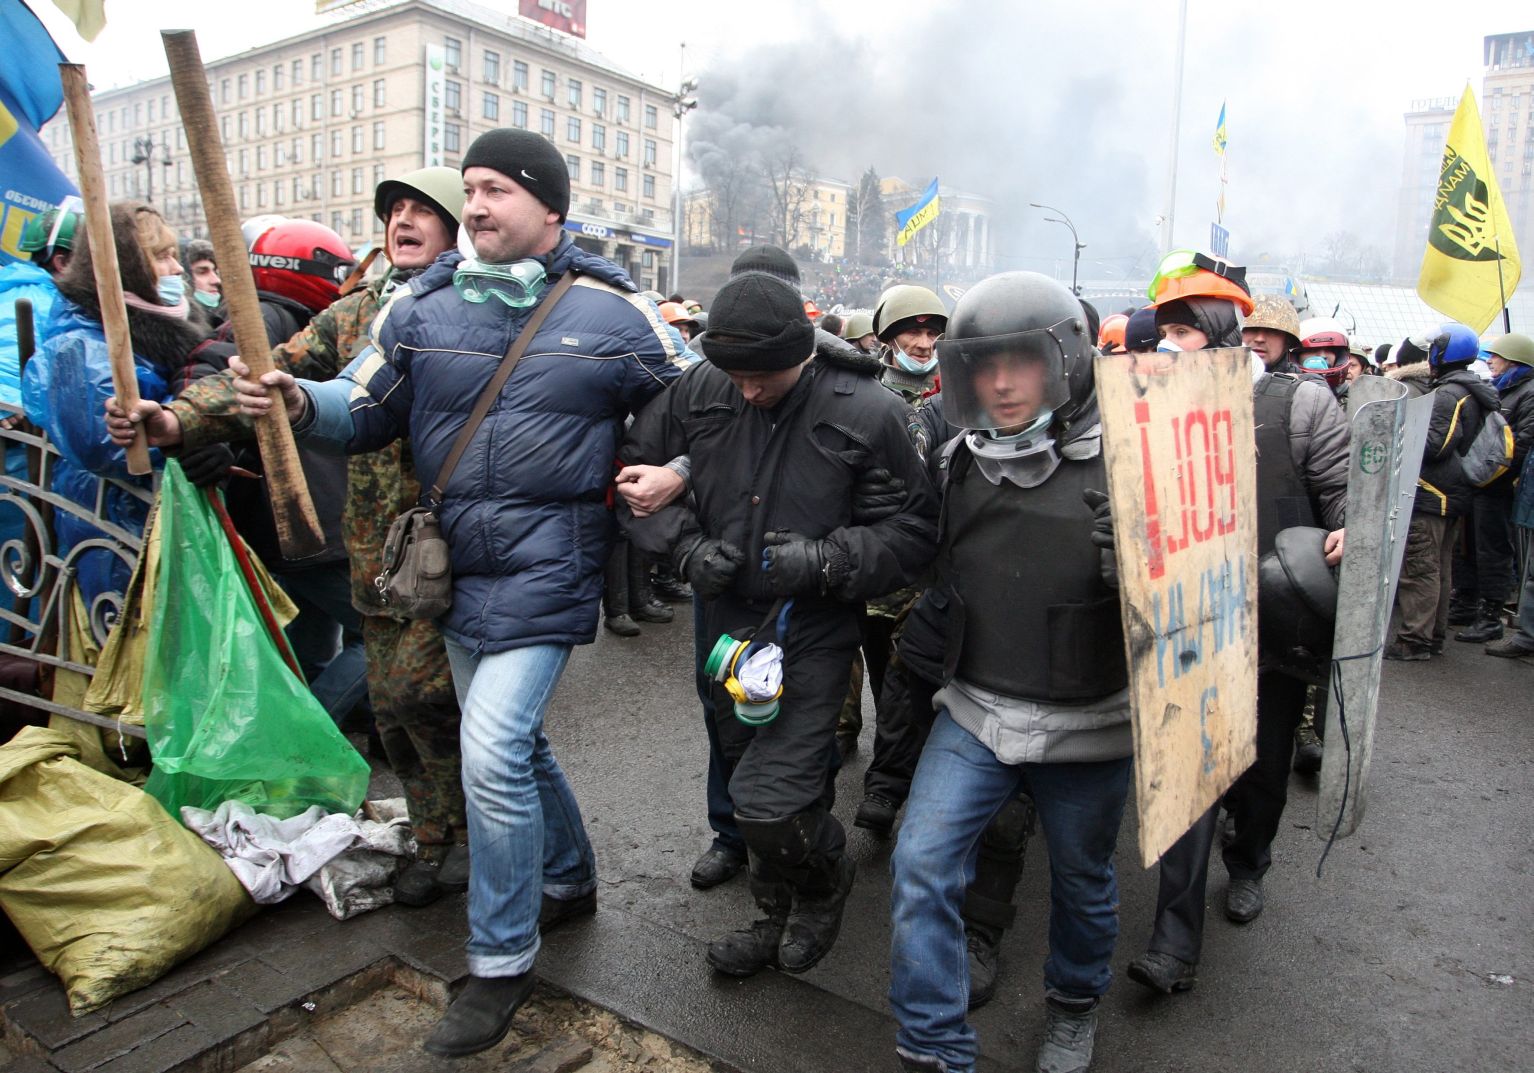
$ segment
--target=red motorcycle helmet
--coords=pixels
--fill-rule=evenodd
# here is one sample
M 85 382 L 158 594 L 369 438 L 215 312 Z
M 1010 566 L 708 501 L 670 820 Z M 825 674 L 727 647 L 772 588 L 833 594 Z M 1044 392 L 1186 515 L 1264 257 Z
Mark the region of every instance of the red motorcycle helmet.
M 340 295 L 340 287 L 356 264 L 349 248 L 335 231 L 317 222 L 302 219 L 269 218 L 253 229 L 248 223 L 249 258 L 257 288 L 295 301 L 316 313 L 331 305 Z
M 1301 368 L 1321 375 L 1330 387 L 1336 390 L 1345 380 L 1348 369 L 1349 339 L 1342 325 L 1333 318 L 1321 317 L 1306 320 L 1301 325 L 1299 364 Z

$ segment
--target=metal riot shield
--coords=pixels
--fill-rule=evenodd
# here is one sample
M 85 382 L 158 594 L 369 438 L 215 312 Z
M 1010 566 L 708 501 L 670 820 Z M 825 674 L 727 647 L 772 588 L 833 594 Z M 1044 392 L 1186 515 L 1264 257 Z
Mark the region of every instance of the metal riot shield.
M 1432 405 L 1431 395 L 1408 400 L 1405 385 L 1386 377 L 1362 376 L 1351 384 L 1347 399 L 1351 430 L 1345 550 L 1340 572 L 1330 700 L 1327 710 L 1316 832 L 1322 840 L 1350 835 L 1362 820 L 1378 698 L 1381 662 L 1397 583 L 1403 559 Z

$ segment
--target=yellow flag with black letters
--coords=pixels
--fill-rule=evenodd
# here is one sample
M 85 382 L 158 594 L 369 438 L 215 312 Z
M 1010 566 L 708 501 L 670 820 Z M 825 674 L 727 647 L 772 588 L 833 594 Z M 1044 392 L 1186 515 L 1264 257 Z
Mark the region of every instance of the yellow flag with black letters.
M 1417 291 L 1428 306 L 1482 333 L 1496 319 L 1520 281 L 1521 265 L 1512 226 L 1499 190 L 1485 144 L 1484 133 L 1473 93 L 1467 85 L 1455 114 L 1445 146 Z

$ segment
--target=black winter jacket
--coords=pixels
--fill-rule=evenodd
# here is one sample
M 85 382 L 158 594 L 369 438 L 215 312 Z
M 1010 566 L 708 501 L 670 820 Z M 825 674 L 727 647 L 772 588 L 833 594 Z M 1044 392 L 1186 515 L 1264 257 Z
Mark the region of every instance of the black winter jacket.
M 765 532 L 782 530 L 837 543 L 848 556 L 851 572 L 841 594 L 861 601 L 915 582 L 934 557 L 939 499 L 907 434 L 907 407 L 872 376 L 863 362 L 846 361 L 823 349 L 773 412 L 749 406 L 725 373 L 708 361 L 696 364 L 637 417 L 623 449 L 624 462 L 662 464 L 680 455 L 691 455 L 694 505 L 678 502 L 647 518 L 627 522 L 642 544 L 676 543 L 696 533 L 734 543 L 746 556 L 733 591 L 750 602 L 771 602 L 760 568 Z M 852 486 L 860 472 L 883 467 L 906 483 L 906 500 L 899 513 L 866 527 L 851 525 Z
M 1534 375 L 1527 375 L 1516 384 L 1500 395 L 1500 407 L 1513 432 L 1515 440 L 1513 462 L 1508 471 L 1489 487 L 1505 495 L 1512 495 L 1517 480 L 1523 469 L 1531 447 L 1534 443 Z
M 1465 478 L 1461 455 L 1481 429 L 1486 413 L 1500 408 L 1497 393 L 1491 385 L 1466 368 L 1452 367 L 1432 380 L 1434 406 L 1429 425 L 1414 512 L 1434 516 L 1458 517 L 1469 513 L 1475 487 Z

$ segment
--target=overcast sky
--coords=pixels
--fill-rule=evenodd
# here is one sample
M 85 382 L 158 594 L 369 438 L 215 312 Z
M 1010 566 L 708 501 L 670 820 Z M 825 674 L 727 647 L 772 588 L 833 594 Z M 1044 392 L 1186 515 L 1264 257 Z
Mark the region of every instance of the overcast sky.
M 812 167 L 850 180 L 868 166 L 915 181 L 930 178 L 994 198 L 1011 246 L 1031 254 L 1069 257 L 1069 235 L 1026 203 L 1047 202 L 1069 213 L 1086 243 L 1083 276 L 1111 277 L 1113 263 L 1153 238 L 1166 196 L 1177 27 L 1177 0 L 966 0 L 945 4 L 899 0 L 588 0 L 588 42 L 621 65 L 667 87 L 679 82 L 679 45 L 686 43 L 686 73 L 701 77 L 698 134 L 730 124 L 793 130 Z M 1328 233 L 1345 228 L 1390 256 L 1401 167 L 1403 113 L 1416 98 L 1457 97 L 1468 80 L 1479 93 L 1483 35 L 1534 29 L 1534 7 L 1506 0 L 1461 4 L 1351 0 L 1189 0 L 1175 231 L 1176 244 L 1206 246 L 1219 182 L 1211 138 L 1222 101 L 1227 103 L 1229 178 L 1226 215 L 1234 260 L 1319 249 Z M 187 3 L 183 0 L 107 0 L 107 29 L 87 46 L 47 0 L 29 0 L 70 59 L 85 63 L 93 83 L 104 88 L 166 73 L 157 30 L 193 24 L 205 58 L 221 57 L 318 26 L 313 0 Z M 515 10 L 513 0 L 481 0 L 487 6 Z

